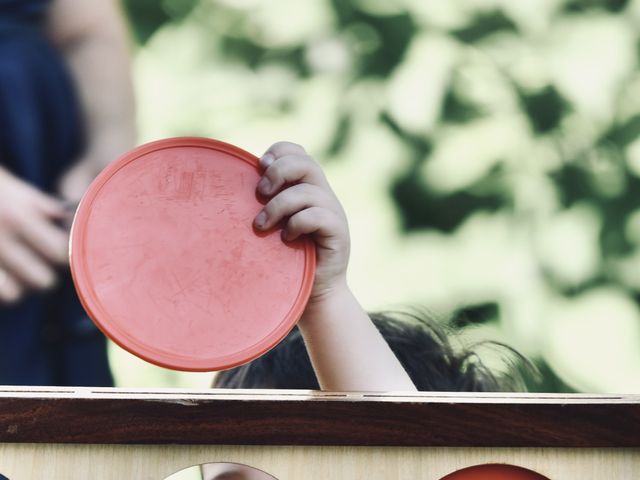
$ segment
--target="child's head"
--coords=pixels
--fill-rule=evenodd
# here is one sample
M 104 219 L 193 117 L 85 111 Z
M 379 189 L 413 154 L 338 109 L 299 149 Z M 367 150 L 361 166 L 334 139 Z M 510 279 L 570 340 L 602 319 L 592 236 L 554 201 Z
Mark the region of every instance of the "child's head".
M 370 315 L 372 320 L 402 365 L 417 388 L 422 391 L 497 391 L 514 387 L 505 385 L 481 363 L 473 351 L 458 352 L 454 350 L 445 332 L 434 322 L 412 315 L 393 316 L 378 313 Z M 214 383 L 214 387 L 225 388 L 308 389 L 320 389 L 300 332 L 296 327 L 280 344 L 268 353 L 248 364 L 219 373 Z

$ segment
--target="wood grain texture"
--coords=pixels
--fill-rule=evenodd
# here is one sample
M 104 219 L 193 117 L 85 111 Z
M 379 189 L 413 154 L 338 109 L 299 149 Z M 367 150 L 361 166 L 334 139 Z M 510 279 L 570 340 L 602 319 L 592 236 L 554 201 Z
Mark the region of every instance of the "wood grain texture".
M 640 450 L 616 449 L 540 449 L 437 448 L 347 447 L 208 446 L 161 446 L 17 444 L 0 444 L 0 471 L 11 480 L 35 479 L 44 478 L 48 480 L 161 480 L 179 470 L 195 464 L 218 461 L 244 463 L 268 472 L 280 480 L 439 480 L 445 475 L 462 468 L 485 463 L 505 463 L 525 467 L 544 475 L 551 480 L 636 480 L 640 471 Z
M 165 390 L 154 392 L 111 389 L 34 389 L 0 388 L 0 442 L 123 444 L 286 445 L 475 447 L 640 447 L 640 398 L 633 396 L 506 395 L 498 394 L 469 395 L 424 393 L 415 395 L 389 394 L 353 394 L 289 391 L 189 391 Z

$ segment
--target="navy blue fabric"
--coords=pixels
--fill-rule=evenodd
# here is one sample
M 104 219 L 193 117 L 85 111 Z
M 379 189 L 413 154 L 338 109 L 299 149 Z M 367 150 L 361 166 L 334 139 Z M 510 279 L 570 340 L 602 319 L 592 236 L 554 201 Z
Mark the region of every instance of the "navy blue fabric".
M 0 0 L 0 12 L 3 20 L 8 20 L 8 23 L 19 25 L 39 25 L 43 22 L 50 4 L 50 0 Z
M 21 178 L 45 191 L 53 192 L 61 174 L 77 159 L 83 148 L 83 128 L 73 84 L 62 59 L 44 35 L 42 27 L 47 11 L 49 0 L 0 0 L 0 164 Z M 13 385 L 110 386 L 113 382 L 107 360 L 105 338 L 86 316 L 76 296 L 68 272 L 61 272 L 62 280 L 55 292 L 33 295 L 17 305 L 0 308 L 0 383 Z

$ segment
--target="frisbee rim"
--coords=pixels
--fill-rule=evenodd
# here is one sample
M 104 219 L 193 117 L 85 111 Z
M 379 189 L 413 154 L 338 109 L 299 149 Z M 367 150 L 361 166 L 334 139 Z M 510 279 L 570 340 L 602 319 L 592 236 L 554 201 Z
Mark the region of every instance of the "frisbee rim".
M 198 372 L 224 370 L 244 364 L 262 355 L 274 347 L 293 329 L 303 312 L 311 292 L 315 275 L 316 254 L 314 242 L 310 239 L 303 239 L 305 259 L 303 277 L 297 296 L 287 314 L 270 333 L 252 345 L 234 353 L 197 358 L 165 351 L 143 342 L 129 334 L 120 323 L 111 319 L 103 304 L 98 299 L 90 280 L 90 274 L 85 253 L 86 232 L 93 205 L 99 193 L 119 171 L 142 157 L 165 149 L 190 147 L 205 148 L 228 154 L 247 163 L 259 171 L 259 161 L 257 157 L 231 144 L 203 137 L 174 137 L 143 144 L 123 154 L 103 170 L 90 185 L 78 206 L 71 229 L 69 244 L 69 261 L 72 279 L 79 299 L 88 316 L 108 338 L 125 350 L 142 359 L 158 366 L 175 370 Z

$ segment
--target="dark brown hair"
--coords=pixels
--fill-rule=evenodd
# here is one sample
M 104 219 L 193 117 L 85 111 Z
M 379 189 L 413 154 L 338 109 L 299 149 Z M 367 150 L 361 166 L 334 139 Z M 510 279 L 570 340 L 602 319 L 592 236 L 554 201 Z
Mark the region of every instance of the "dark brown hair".
M 370 317 L 418 389 L 422 391 L 469 391 L 474 392 L 514 390 L 522 387 L 515 370 L 507 375 L 495 375 L 481 362 L 477 354 L 471 349 L 460 351 L 454 349 L 444 328 L 424 315 L 404 313 L 373 313 Z M 219 373 L 214 381 L 214 388 L 320 389 L 301 334 L 296 327 L 280 344 L 263 356 L 247 364 Z M 501 349 L 528 365 L 527 360 L 510 347 L 497 343 L 490 344 Z

